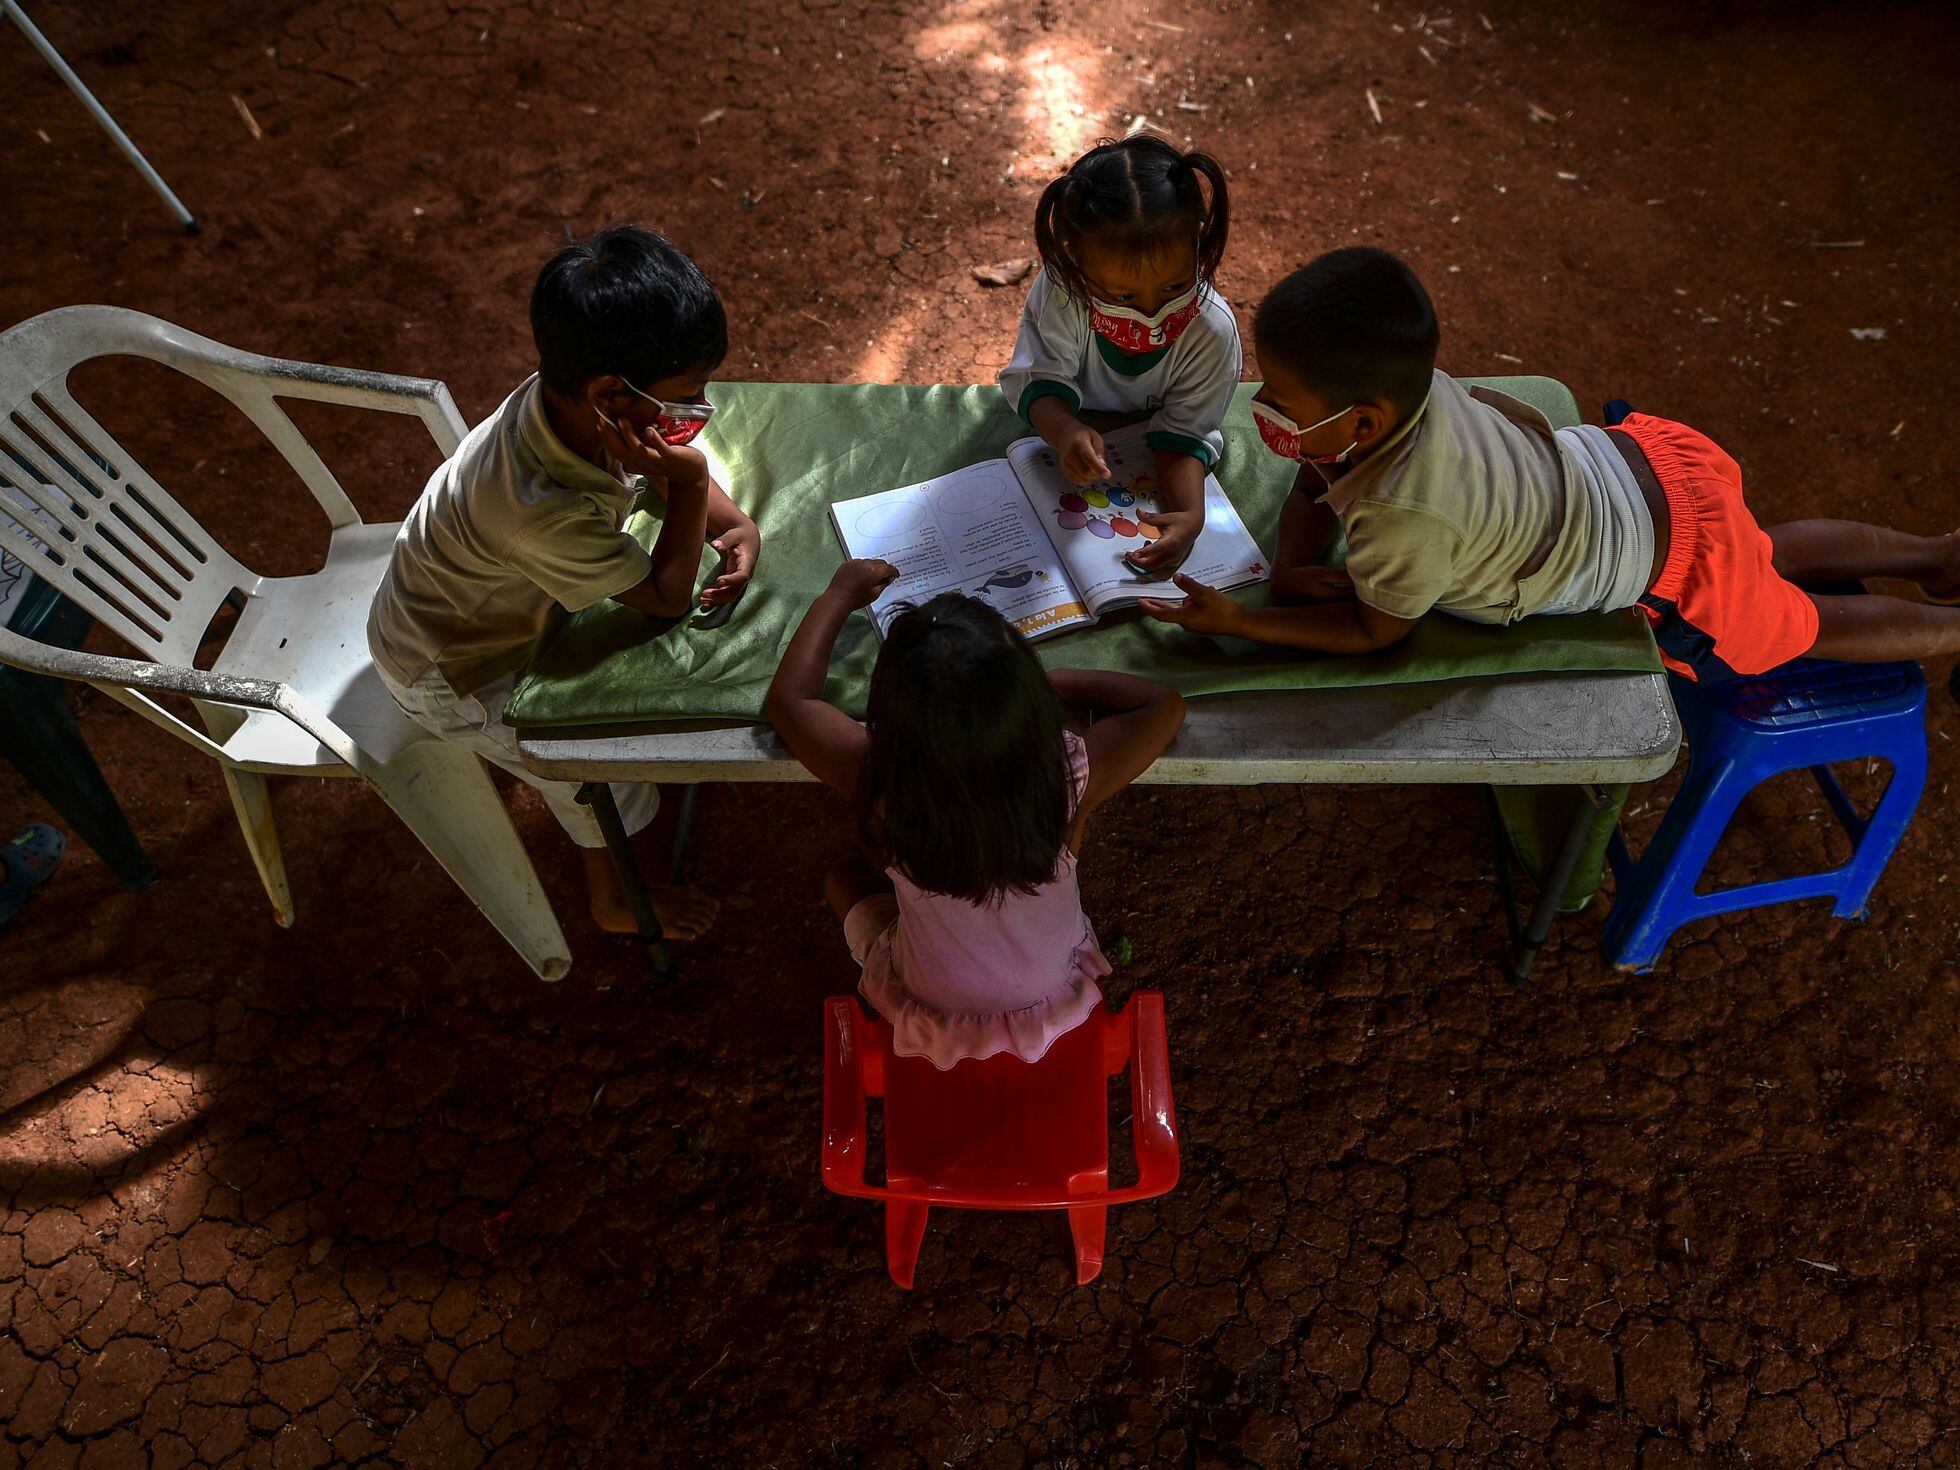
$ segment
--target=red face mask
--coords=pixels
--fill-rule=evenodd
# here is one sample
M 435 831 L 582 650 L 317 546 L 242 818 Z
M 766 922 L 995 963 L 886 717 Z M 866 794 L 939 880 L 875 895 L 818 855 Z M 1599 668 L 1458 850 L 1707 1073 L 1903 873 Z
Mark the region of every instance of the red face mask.
M 1201 311 L 1200 288 L 1195 282 L 1191 288 L 1162 306 L 1157 313 L 1147 316 L 1128 307 L 1091 299 L 1091 326 L 1095 333 L 1126 354 L 1137 355 L 1160 350 L 1174 343 Z
M 1329 455 L 1303 455 L 1300 451 L 1300 442 L 1303 436 L 1339 419 L 1353 408 L 1341 410 L 1303 429 L 1287 416 L 1255 397 L 1251 407 L 1262 440 L 1271 451 L 1283 458 L 1320 465 L 1344 465 L 1357 443 L 1352 443 L 1337 453 Z
M 627 383 L 628 390 L 656 405 L 659 410 L 654 427 L 658 438 L 672 446 L 685 446 L 700 434 L 714 412 L 714 406 L 705 400 L 693 403 L 670 403 L 653 397 Z

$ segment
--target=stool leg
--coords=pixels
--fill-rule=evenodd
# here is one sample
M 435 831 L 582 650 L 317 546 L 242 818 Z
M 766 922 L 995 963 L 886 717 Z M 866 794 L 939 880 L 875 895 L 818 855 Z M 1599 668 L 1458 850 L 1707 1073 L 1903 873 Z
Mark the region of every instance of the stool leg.
M 1697 917 L 1693 900 L 1700 877 L 1740 803 L 1754 784 L 1725 752 L 1708 756 L 1697 771 L 1691 750 L 1690 770 L 1650 844 L 1632 867 L 1617 896 L 1602 937 L 1609 962 L 1620 968 L 1650 970 L 1676 929 Z
M 1919 737 L 1888 753 L 1894 768 L 1885 790 L 1856 842 L 1856 849 L 1845 869 L 1845 881 L 1837 896 L 1833 913 L 1840 918 L 1862 918 L 1869 895 L 1908 827 L 1923 792 L 1927 775 L 1928 759 L 1923 735 L 1916 731 Z

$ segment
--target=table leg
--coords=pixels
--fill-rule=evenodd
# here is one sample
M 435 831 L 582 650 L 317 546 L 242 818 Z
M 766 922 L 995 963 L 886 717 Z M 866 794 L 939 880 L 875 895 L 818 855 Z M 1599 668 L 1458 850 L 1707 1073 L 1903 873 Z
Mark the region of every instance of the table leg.
M 688 784 L 685 788 L 675 830 L 670 868 L 670 885 L 677 887 L 684 884 L 688 846 L 696 813 L 699 784 Z
M 1597 786 L 1583 785 L 1577 788 L 1581 797 L 1537 896 L 1529 923 L 1520 934 L 1515 892 L 1510 875 L 1510 852 L 1500 819 L 1496 822 L 1500 884 L 1504 892 L 1513 948 L 1512 980 L 1521 986 L 1528 980 L 1537 955 L 1545 941 L 1595 818 L 1610 807 L 1613 797 Z M 1495 797 L 1491 797 L 1491 812 L 1496 817 Z
M 1519 907 L 1517 890 L 1512 868 L 1512 853 L 1509 835 L 1493 787 L 1485 784 L 1482 789 L 1509 949 L 1514 959 L 1520 949 L 1523 928 Z
M 574 799 L 590 807 L 599 826 L 656 975 L 663 980 L 671 981 L 676 977 L 671 955 L 638 863 L 609 785 L 603 781 L 583 784 Z

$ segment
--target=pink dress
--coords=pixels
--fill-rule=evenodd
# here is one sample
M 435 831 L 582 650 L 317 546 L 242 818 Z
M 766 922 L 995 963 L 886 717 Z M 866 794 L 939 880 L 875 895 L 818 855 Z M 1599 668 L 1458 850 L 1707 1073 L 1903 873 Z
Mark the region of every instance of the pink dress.
M 896 1054 L 926 1057 L 943 1070 L 962 1060 L 1010 1052 L 1029 1062 L 1038 1060 L 1056 1038 L 1083 1022 L 1103 1000 L 1097 980 L 1111 972 L 1080 904 L 1075 854 L 1064 847 L 1052 878 L 1031 895 L 1011 893 L 998 904 L 983 905 L 920 889 L 895 868 L 886 870 L 896 893 L 864 898 L 845 919 L 845 937 L 862 966 L 861 993 L 893 1029 Z M 1073 809 L 1087 787 L 1087 749 L 1077 735 L 1066 731 Z

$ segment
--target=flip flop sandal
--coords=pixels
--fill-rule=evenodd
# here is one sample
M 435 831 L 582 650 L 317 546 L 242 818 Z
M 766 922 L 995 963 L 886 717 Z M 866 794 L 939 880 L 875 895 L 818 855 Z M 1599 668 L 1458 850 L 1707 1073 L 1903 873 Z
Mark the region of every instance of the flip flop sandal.
M 9 845 L 0 849 L 0 923 L 6 922 L 21 906 L 35 888 L 52 876 L 65 852 L 66 840 L 58 830 L 45 824 L 33 824 L 22 830 Z

